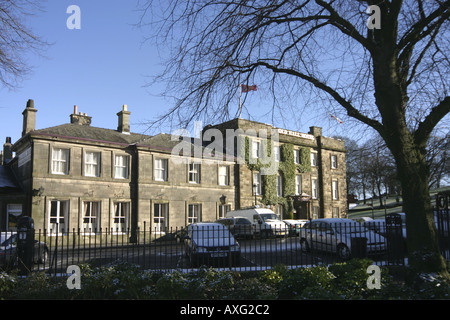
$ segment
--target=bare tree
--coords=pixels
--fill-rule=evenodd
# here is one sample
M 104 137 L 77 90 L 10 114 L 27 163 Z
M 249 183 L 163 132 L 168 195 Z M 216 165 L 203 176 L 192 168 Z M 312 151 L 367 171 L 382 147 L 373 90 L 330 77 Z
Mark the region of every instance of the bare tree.
M 26 58 L 29 52 L 40 53 L 48 44 L 30 30 L 25 23 L 26 17 L 30 16 L 41 9 L 37 1 L 29 0 L 2 0 L 0 3 L 0 83 L 4 86 L 10 88 L 16 87 L 31 71 L 31 67 Z
M 240 0 L 230 1 L 208 0 L 187 0 L 155 1 L 147 0 L 142 5 L 143 13 L 140 25 L 145 28 L 147 22 L 156 32 L 156 38 L 169 57 L 163 77 L 156 80 L 167 80 L 177 99 L 176 105 L 158 120 L 176 120 L 184 124 L 200 117 L 219 120 L 230 116 L 230 102 L 234 101 L 239 83 L 257 83 L 271 89 L 274 108 L 285 108 L 284 102 L 303 94 L 317 107 L 344 111 L 347 115 L 372 128 L 381 136 L 394 157 L 403 192 L 404 206 L 407 215 L 408 251 L 410 265 L 422 272 L 438 272 L 449 278 L 444 259 L 440 253 L 428 186 L 429 170 L 426 160 L 426 146 L 431 132 L 450 111 L 449 82 L 449 0 L 382 1 L 378 0 Z M 379 15 L 375 12 L 370 18 L 378 18 L 381 28 L 368 28 L 366 11 L 371 4 L 379 8 Z M 305 107 L 292 104 L 288 108 L 301 110 Z

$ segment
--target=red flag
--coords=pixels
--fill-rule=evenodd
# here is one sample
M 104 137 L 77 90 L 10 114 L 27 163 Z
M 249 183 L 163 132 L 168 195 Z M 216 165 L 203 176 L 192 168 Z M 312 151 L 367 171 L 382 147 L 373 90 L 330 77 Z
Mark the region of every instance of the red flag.
M 250 86 L 242 84 L 241 86 L 242 92 L 257 91 L 257 85 L 254 85 Z
M 343 121 L 337 117 L 331 114 L 330 114 L 332 118 L 333 118 L 339 122 L 341 125 L 343 122 Z

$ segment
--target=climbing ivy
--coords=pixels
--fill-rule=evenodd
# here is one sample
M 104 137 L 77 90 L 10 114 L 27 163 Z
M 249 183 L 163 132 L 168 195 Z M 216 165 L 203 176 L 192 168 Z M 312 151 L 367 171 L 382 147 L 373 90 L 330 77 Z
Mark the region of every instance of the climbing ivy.
M 283 205 L 285 212 L 291 215 L 294 208 L 292 199 L 288 200 L 286 196 L 295 194 L 295 177 L 297 172 L 302 173 L 311 171 L 310 154 L 310 147 L 302 147 L 300 150 L 300 164 L 295 164 L 294 149 L 293 145 L 289 143 L 285 143 L 280 146 L 280 160 L 277 172 L 283 176 L 283 193 L 286 197 L 278 197 L 276 187 L 277 171 L 271 173 L 262 175 L 262 203 L 265 205 Z M 244 141 L 241 145 L 241 151 L 244 156 L 245 162 L 248 168 L 253 171 L 260 171 L 264 169 L 268 170 L 272 168 L 271 163 L 275 160 L 271 151 L 271 140 L 267 138 L 267 143 L 261 143 L 263 157 L 268 158 L 257 159 L 253 159 L 250 145 L 251 139 L 246 136 Z

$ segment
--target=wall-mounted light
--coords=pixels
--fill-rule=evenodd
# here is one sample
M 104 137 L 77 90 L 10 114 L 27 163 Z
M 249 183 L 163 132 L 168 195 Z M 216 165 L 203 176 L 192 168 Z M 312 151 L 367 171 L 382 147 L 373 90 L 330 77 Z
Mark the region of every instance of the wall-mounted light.
M 33 189 L 32 192 L 33 196 L 37 196 L 41 197 L 42 196 L 45 189 L 42 186 L 38 189 Z

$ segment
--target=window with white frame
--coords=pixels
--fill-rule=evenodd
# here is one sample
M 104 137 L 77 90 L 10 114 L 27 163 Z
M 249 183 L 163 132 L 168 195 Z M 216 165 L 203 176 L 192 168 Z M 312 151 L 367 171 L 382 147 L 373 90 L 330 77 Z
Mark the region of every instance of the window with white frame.
M 336 155 L 331 155 L 331 168 L 333 169 L 337 169 L 338 166 L 337 157 Z
M 333 180 L 332 183 L 332 199 L 334 200 L 338 200 L 339 198 L 338 186 L 338 182 L 337 180 Z
M 168 160 L 166 159 L 155 159 L 154 174 L 155 180 L 158 181 L 167 181 L 168 179 Z
M 166 203 L 155 203 L 154 205 L 153 218 L 153 231 L 156 233 L 162 233 L 166 232 L 168 227 L 169 205 Z
M 261 151 L 261 143 L 258 141 L 252 141 L 252 157 L 255 159 L 260 157 Z
M 282 197 L 283 195 L 282 186 L 283 188 L 282 184 L 283 184 L 282 178 L 282 174 L 280 173 L 277 174 L 276 182 L 277 196 Z
M 100 214 L 100 202 L 88 201 L 87 201 L 83 203 L 82 222 L 82 228 L 84 233 L 95 233 L 97 232 L 99 228 Z
M 22 204 L 8 204 L 7 207 L 7 231 L 16 231 L 17 229 L 17 223 L 18 219 L 22 214 Z
M 339 211 L 340 211 L 338 207 L 333 207 L 332 210 L 332 218 L 339 218 Z
M 253 175 L 253 194 L 256 195 L 261 195 L 261 189 L 262 191 L 261 184 L 261 176 L 260 172 L 254 172 Z
M 129 175 L 129 156 L 125 155 L 115 155 L 114 158 L 114 178 L 119 179 L 128 179 Z
M 52 174 L 59 174 L 66 175 L 68 174 L 69 164 L 69 149 L 55 148 L 53 148 L 52 153 Z
M 297 195 L 301 195 L 302 191 L 302 185 L 301 187 L 302 181 L 302 176 L 300 175 L 296 175 L 295 178 L 295 194 Z
M 311 152 L 311 166 L 317 166 L 317 153 L 315 152 Z
M 188 209 L 188 224 L 199 222 L 201 221 L 201 204 L 189 204 Z
M 128 229 L 128 224 L 129 210 L 130 206 L 129 202 L 115 202 L 114 204 L 114 208 L 113 219 L 112 224 L 113 232 L 118 233 L 126 233 Z
M 62 233 L 67 232 L 68 227 L 67 222 L 68 224 L 68 206 L 69 202 L 65 200 L 61 201 L 62 200 L 51 200 L 49 205 L 48 224 L 48 231 L 49 235 L 64 234 Z
M 229 185 L 229 166 L 219 166 L 218 172 L 219 180 L 219 185 L 225 186 Z
M 300 150 L 296 149 L 294 149 L 294 150 L 294 162 L 297 164 L 301 164 L 301 160 L 300 155 L 301 157 Z
M 198 163 L 191 163 L 187 166 L 189 166 L 188 173 L 188 179 L 189 183 L 194 183 L 196 184 L 200 183 L 201 169 L 201 165 Z
M 224 218 L 226 217 L 226 213 L 230 211 L 231 211 L 231 205 L 225 204 L 223 205 L 219 205 L 219 220 L 220 218 Z
M 317 199 L 318 197 L 318 191 L 317 178 L 313 178 L 311 179 L 312 189 L 312 197 L 313 199 Z
M 84 174 L 85 176 L 94 177 L 99 177 L 100 175 L 100 152 L 91 152 L 87 151 L 86 153 L 85 151 L 85 155 L 84 164 L 85 162 Z
M 280 160 L 280 147 L 278 146 L 274 146 L 274 155 L 275 161 L 279 162 Z

